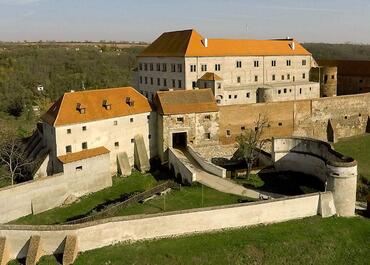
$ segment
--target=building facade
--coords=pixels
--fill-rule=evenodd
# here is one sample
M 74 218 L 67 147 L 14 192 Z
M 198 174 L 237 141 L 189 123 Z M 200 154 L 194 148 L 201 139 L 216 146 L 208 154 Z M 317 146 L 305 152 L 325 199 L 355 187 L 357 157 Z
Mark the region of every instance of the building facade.
M 311 54 L 306 50 L 295 39 L 269 40 L 246 40 L 206 39 L 194 30 L 184 30 L 186 31 L 168 32 L 163 34 L 148 47 L 138 56 L 137 89 L 151 100 L 157 91 L 169 89 L 191 90 L 197 87 L 202 88 L 208 88 L 204 78 L 217 75 L 216 80 L 206 80 L 214 82 L 210 86 L 219 105 L 241 104 L 265 102 L 272 97 L 263 98 L 257 93 L 263 89 L 274 90 L 272 101 L 278 101 L 280 97 L 277 91 L 300 84 L 305 93 L 301 93 L 299 97 L 305 99 L 316 98 L 320 93 L 319 83 L 310 81 L 310 68 L 316 64 Z M 295 100 L 287 95 L 284 100 Z M 307 91 L 303 88 L 308 86 L 312 89 Z

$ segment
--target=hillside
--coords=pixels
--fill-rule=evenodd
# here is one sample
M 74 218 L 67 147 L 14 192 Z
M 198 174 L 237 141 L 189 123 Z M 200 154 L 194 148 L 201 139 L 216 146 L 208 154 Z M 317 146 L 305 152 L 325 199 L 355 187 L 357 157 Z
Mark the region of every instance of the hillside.
M 303 46 L 310 51 L 313 55 L 315 59 L 330 59 L 335 60 L 333 59 L 342 60 L 370 60 L 370 45 L 350 44 L 337 44 L 315 43 L 304 43 Z

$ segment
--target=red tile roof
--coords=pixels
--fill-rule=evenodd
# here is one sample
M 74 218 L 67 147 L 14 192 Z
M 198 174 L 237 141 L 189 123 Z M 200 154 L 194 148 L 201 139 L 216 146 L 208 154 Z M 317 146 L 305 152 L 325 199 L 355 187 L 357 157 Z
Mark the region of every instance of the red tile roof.
M 151 111 L 151 107 L 147 99 L 133 88 L 131 87 L 123 87 L 121 88 L 116 88 L 92 90 L 65 93 L 60 99 L 53 104 L 50 108 L 42 117 L 44 121 L 53 126 L 56 126 L 81 123 L 117 117 L 132 115 Z M 85 108 L 85 113 L 81 114 L 76 105 L 81 104 L 81 108 Z M 127 98 L 128 98 L 135 103 L 131 106 L 125 102 Z M 102 105 L 105 100 L 111 107 L 108 109 Z
M 103 147 L 97 147 L 99 148 L 88 149 L 78 152 L 66 154 L 67 155 L 59 156 L 58 159 L 64 164 L 66 164 L 82 160 L 94 157 L 105 154 L 110 153 L 110 152 L 107 148 Z

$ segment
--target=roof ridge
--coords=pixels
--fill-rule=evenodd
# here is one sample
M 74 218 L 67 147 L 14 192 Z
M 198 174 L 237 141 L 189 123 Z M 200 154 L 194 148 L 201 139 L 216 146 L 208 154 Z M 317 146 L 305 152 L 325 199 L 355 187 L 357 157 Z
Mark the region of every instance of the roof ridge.
M 60 111 L 58 111 L 62 108 L 63 100 L 64 102 L 65 92 L 58 101 L 60 100 L 60 102 L 57 112 L 57 114 L 53 122 L 53 126 L 55 126 L 56 123 L 60 113 Z
M 134 88 L 130 86 L 125 86 L 127 87 L 120 87 L 104 88 L 100 88 L 90 89 L 74 91 L 75 92 L 68 91 L 63 94 L 85 93 L 100 91 L 104 91 L 118 89 L 130 89 L 130 88 L 134 89 Z
M 202 40 L 203 38 L 203 36 L 195 30 L 193 29 L 192 28 L 191 33 L 187 42 L 187 46 L 184 54 L 185 58 L 188 52 L 189 46 L 189 45 L 191 41 L 192 37 L 194 37 L 195 34 L 199 35 L 201 38 Z

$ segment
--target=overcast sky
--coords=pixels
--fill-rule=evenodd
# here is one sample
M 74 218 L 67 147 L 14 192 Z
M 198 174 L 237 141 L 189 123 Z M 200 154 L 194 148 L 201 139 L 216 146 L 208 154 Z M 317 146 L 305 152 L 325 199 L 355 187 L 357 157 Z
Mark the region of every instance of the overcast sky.
M 370 0 L 313 0 L 307 1 L 297 0 L 167 0 L 0 0 L 0 40 L 4 41 L 15 40 L 111 40 L 152 41 L 163 32 L 168 31 L 193 28 L 198 30 L 204 37 L 233 38 L 253 38 L 257 39 L 278 38 L 289 36 L 304 42 L 327 42 L 336 43 L 340 42 L 365 43 L 370 43 Z

